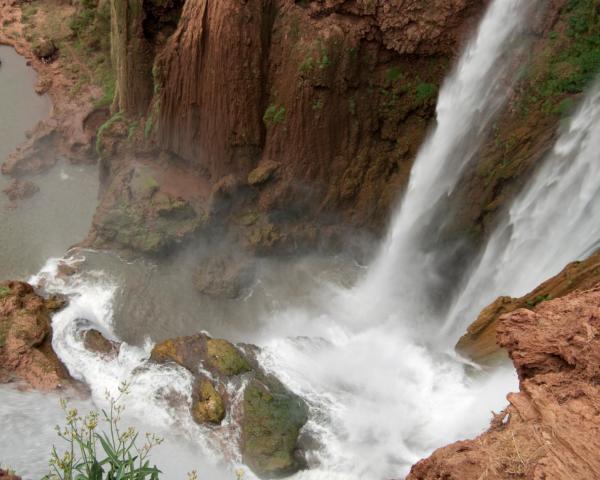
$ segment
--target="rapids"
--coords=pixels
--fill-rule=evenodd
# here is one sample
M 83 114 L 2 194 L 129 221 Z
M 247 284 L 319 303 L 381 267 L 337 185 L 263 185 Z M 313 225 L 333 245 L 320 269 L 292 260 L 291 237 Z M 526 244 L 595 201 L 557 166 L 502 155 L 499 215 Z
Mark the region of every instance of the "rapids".
M 449 254 L 442 249 L 424 251 L 420 245 L 438 203 L 449 194 L 472 159 L 494 114 L 502 106 L 512 79 L 510 66 L 523 46 L 517 41 L 536 3 L 522 0 L 495 0 L 440 94 L 436 124 L 416 161 L 407 191 L 393 219 L 389 233 L 370 268 L 365 269 L 344 259 L 309 258 L 286 263 L 264 262 L 252 292 L 242 301 L 217 304 L 195 298 L 180 268 L 188 259 L 185 253 L 170 266 L 125 261 L 109 253 L 78 251 L 64 261 L 82 266 L 79 274 L 61 279 L 56 273 L 60 255 L 82 232 L 28 221 L 49 234 L 60 232 L 57 253 L 34 248 L 25 267 L 32 283 L 43 283 L 47 291 L 69 295 L 71 304 L 53 317 L 54 348 L 74 376 L 90 386 L 90 400 L 74 400 L 82 409 L 103 407 L 106 390 L 114 394 L 123 379 L 131 383 L 126 420 L 167 437 L 153 458 L 168 479 L 184 478 L 185 472 L 198 468 L 201 478 L 234 478 L 232 470 L 241 465 L 234 424 L 229 416 L 220 428 L 201 427 L 192 422 L 188 410 L 192 380 L 184 370 L 170 366 L 150 366 L 145 362 L 153 343 L 168 336 L 194 333 L 200 329 L 234 340 L 251 341 L 263 347 L 261 362 L 310 404 L 310 419 L 304 432 L 313 439 L 307 446 L 310 469 L 296 474 L 296 479 L 324 479 L 395 478 L 408 472 L 410 465 L 444 444 L 480 433 L 489 423 L 490 411 L 504 407 L 506 393 L 517 387 L 515 372 L 508 364 L 488 373 L 466 364 L 451 353 L 456 334 L 493 297 L 530 288 L 597 244 L 600 224 L 590 212 L 598 199 L 598 170 L 592 160 L 599 147 L 600 88 L 595 88 L 562 136 L 543 167 L 508 212 L 507 219 L 493 235 L 450 309 L 429 308 L 431 296 L 442 283 L 436 256 Z M 62 422 L 57 397 L 0 387 L 0 419 L 5 427 L 0 434 L 0 461 L 8 462 L 28 479 L 44 475 L 50 446 L 55 440 L 53 424 Z M 84 350 L 79 332 L 93 326 L 108 337 L 127 341 L 116 360 L 108 360 Z M 55 191 L 65 204 L 95 193 L 96 183 Z M 72 215 L 88 226 L 92 208 Z M 173 407 L 164 396 L 175 393 L 185 401 Z M 3 265 L 2 276 L 24 274 Z M 529 272 L 515 282 L 516 268 Z M 39 271 L 39 256 L 51 257 Z M 87 171 L 75 169 L 85 180 Z M 49 216 L 60 223 L 59 214 Z

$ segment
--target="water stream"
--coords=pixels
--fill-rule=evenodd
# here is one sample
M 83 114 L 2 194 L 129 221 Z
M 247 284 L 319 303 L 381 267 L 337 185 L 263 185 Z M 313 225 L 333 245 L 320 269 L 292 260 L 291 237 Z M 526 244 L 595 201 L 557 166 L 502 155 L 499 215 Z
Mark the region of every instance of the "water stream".
M 437 123 L 417 159 L 406 194 L 377 257 L 367 271 L 345 258 L 307 258 L 291 262 L 262 261 L 253 291 L 240 302 L 210 301 L 194 295 L 190 275 L 183 268 L 198 252 L 183 252 L 168 265 L 126 261 L 106 252 L 79 252 L 67 260 L 82 270 L 69 279 L 56 276 L 57 261 L 69 245 L 83 236 L 91 218 L 97 185 L 89 180 L 88 170 L 66 166 L 38 179 L 46 200 L 32 200 L 19 208 L 41 217 L 24 223 L 57 239 L 48 246 L 27 246 L 27 262 L 7 254 L 0 267 L 1 277 L 33 275 L 30 282 L 44 280 L 48 290 L 70 295 L 70 305 L 53 318 L 55 349 L 74 376 L 91 386 L 90 400 L 76 400 L 83 409 L 103 405 L 106 390 L 114 394 L 123 379 L 131 383 L 127 420 L 166 436 L 167 440 L 154 458 L 169 479 L 184 478 L 187 471 L 198 468 L 205 479 L 233 478 L 231 470 L 241 462 L 230 417 L 222 428 L 198 427 L 189 417 L 191 379 L 183 369 L 145 364 L 153 341 L 203 330 L 236 341 L 251 341 L 263 347 L 261 362 L 310 403 L 310 420 L 305 428 L 317 446 L 308 452 L 311 468 L 293 478 L 315 480 L 325 479 L 396 478 L 406 473 L 412 464 L 444 444 L 479 433 L 488 425 L 491 410 L 503 408 L 506 393 L 517 388 L 514 370 L 507 365 L 490 372 L 475 370 L 449 353 L 455 339 L 448 331 L 470 318 L 493 297 L 529 287 L 588 250 L 597 242 L 600 228 L 589 211 L 598 198 L 599 172 L 592 161 L 600 136 L 600 89 L 595 89 L 556 146 L 546 165 L 512 207 L 506 224 L 499 227 L 450 312 L 430 307 L 430 294 L 440 283 L 436 257 L 445 251 L 425 252 L 420 245 L 437 203 L 451 192 L 465 167 L 474 159 L 484 132 L 505 99 L 512 72 L 509 67 L 519 53 L 518 37 L 536 3 L 519 0 L 494 0 L 456 68 L 440 92 Z M 62 421 L 56 396 L 22 392 L 0 386 L 0 461 L 9 463 L 27 478 L 37 478 L 45 473 L 49 447 L 55 440 L 53 424 Z M 112 338 L 127 341 L 116 360 L 108 360 L 84 349 L 79 332 L 92 326 Z M 75 222 L 66 221 L 59 213 L 75 198 L 83 200 Z M 0 49 L 4 64 L 0 72 L 0 92 L 4 91 L 3 69 L 20 69 L 18 57 L 6 62 L 7 51 Z M 186 402 L 172 406 L 165 396 L 176 391 Z M 518 267 L 532 273 L 513 284 Z M 5 135 L 18 144 L 18 128 Z M 60 188 L 70 178 L 76 179 L 70 188 Z

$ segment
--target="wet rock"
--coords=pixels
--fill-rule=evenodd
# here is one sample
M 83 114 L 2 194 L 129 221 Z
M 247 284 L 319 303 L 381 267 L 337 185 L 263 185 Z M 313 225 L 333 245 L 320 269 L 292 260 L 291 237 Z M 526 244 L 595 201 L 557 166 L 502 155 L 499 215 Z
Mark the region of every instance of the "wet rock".
M 232 344 L 226 340 L 214 339 L 204 334 L 199 334 L 193 336 L 170 339 L 156 345 L 152 350 L 151 357 L 154 361 L 161 362 L 172 361 L 181 365 L 196 374 L 200 366 L 219 376 L 234 376 L 249 372 L 252 368 L 245 356 Z
M 273 383 L 269 385 L 255 378 L 247 387 L 244 393 L 242 428 L 242 451 L 244 462 L 259 476 L 263 478 L 272 478 L 286 476 L 304 467 L 304 461 L 297 451 L 297 441 L 300 430 L 307 420 L 308 414 L 306 406 L 301 399 Z
M 0 369 L 4 373 L 0 376 L 3 382 L 13 380 L 21 380 L 27 382 L 34 388 L 46 391 L 58 389 L 69 380 L 69 375 L 51 347 L 52 335 L 50 319 L 50 311 L 56 308 L 56 300 L 47 300 L 36 294 L 32 286 L 23 282 L 10 281 L 0 283 Z
M 39 188 L 34 182 L 27 180 L 13 179 L 7 187 L 3 191 L 7 196 L 11 202 L 13 202 L 30 198 L 36 194 L 39 190 Z
M 192 415 L 195 421 L 200 424 L 207 423 L 220 424 L 225 416 L 225 404 L 223 398 L 217 391 L 210 380 L 204 379 L 200 381 L 195 390 L 195 400 L 192 409 Z
M 118 343 L 107 339 L 98 331 L 94 329 L 89 329 L 83 335 L 85 348 L 90 351 L 106 356 L 114 357 L 118 354 L 120 346 Z
M 183 241 L 199 229 L 206 221 L 206 216 L 200 208 L 193 206 L 189 201 L 161 190 L 158 182 L 151 169 L 140 164 L 127 170 L 114 179 L 94 219 L 95 247 L 115 246 L 147 254 L 161 254 Z
M 33 47 L 33 52 L 36 57 L 43 61 L 48 62 L 53 61 L 57 57 L 58 53 L 58 49 L 56 45 L 53 40 L 45 38 L 41 40 L 38 44 Z
M 232 408 L 224 394 L 227 384 L 244 388 L 241 417 L 232 417 L 240 423 L 242 452 L 245 463 L 260 477 L 270 478 L 288 475 L 304 467 L 306 463 L 298 446 L 300 430 L 308 419 L 308 408 L 302 399 L 291 392 L 279 381 L 263 371 L 256 359 L 257 346 L 244 345 L 244 352 L 226 340 L 213 339 L 204 334 L 164 341 L 155 346 L 151 354 L 151 359 L 159 363 L 174 362 L 189 370 L 195 378 L 191 413 L 196 422 L 218 424 L 223 420 L 228 409 Z M 206 370 L 210 371 L 211 379 L 207 378 Z M 244 382 L 240 382 L 239 375 L 243 375 Z
M 576 290 L 588 289 L 600 283 L 600 251 L 585 260 L 573 262 L 566 266 L 559 274 L 543 283 L 531 292 L 519 298 L 503 297 L 498 298 L 481 312 L 476 321 L 472 323 L 456 345 L 456 350 L 465 357 L 482 364 L 494 364 L 497 360 L 506 358 L 506 353 L 502 351 L 496 340 L 496 329 L 502 315 L 506 314 L 521 308 L 525 308 L 535 311 L 538 306 L 549 300 L 562 297 Z
M 248 184 L 252 186 L 258 186 L 270 180 L 279 168 L 279 163 L 272 161 L 264 161 L 248 175 Z
M 46 308 L 52 312 L 56 312 L 61 310 L 65 308 L 68 304 L 68 299 L 65 295 L 59 294 L 55 294 L 49 296 L 45 301 Z
M 249 287 L 252 283 L 255 277 L 255 265 L 251 260 L 244 258 L 227 257 L 224 255 L 221 256 L 209 257 L 204 260 L 197 270 L 194 279 L 194 283 L 196 290 L 205 295 L 217 298 L 235 299 L 240 297 Z
M 474 480 L 485 478 L 492 480 L 517 479 L 566 479 L 589 480 L 600 478 L 600 434 L 600 384 L 600 287 L 588 291 L 572 293 L 559 299 L 546 301 L 536 306 L 536 311 L 520 309 L 501 317 L 497 328 L 499 345 L 507 350 L 517 370 L 520 382 L 520 392 L 508 394 L 509 406 L 494 418 L 489 430 L 476 439 L 458 442 L 438 450 L 430 457 L 413 466 L 407 480 L 435 480 L 439 479 Z

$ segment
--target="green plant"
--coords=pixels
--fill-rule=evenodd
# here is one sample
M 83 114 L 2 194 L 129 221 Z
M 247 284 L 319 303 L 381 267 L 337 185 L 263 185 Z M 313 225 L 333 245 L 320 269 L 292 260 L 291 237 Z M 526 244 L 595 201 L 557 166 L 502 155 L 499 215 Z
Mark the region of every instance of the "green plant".
M 5 286 L 0 286 L 0 298 L 3 298 L 7 296 L 11 293 L 11 289 L 9 287 Z
M 547 294 L 549 295 L 539 295 L 537 296 L 533 299 L 529 300 L 526 302 L 529 307 L 534 307 L 543 302 L 551 300 L 551 295 Z
M 402 71 L 400 68 L 396 67 L 390 67 L 386 72 L 386 79 L 388 84 L 393 84 L 403 76 Z
M 300 64 L 299 67 L 299 72 L 303 74 L 310 72 L 313 69 L 314 65 L 314 60 L 312 56 L 311 55 L 307 55 Z
M 285 117 L 286 111 L 285 107 L 274 104 L 270 104 L 267 108 L 263 117 L 263 122 L 268 126 L 274 124 L 280 124 L 285 121 Z
M 421 104 L 436 96 L 437 92 L 437 86 L 433 84 L 429 83 L 420 83 L 415 90 L 415 96 L 417 103 Z
M 137 443 L 139 434 L 132 426 L 123 432 L 119 425 L 124 409 L 121 401 L 128 391 L 128 385 L 124 382 L 119 389 L 119 395 L 116 399 L 107 395 L 109 409 L 101 411 L 101 415 L 97 412 L 93 411 L 84 416 L 80 416 L 78 410 L 68 407 L 67 401 L 61 400 L 61 404 L 66 416 L 66 427 L 56 427 L 57 434 L 67 445 L 61 455 L 54 445 L 52 449 L 50 463 L 51 472 L 42 480 L 158 480 L 160 472 L 156 466 L 150 466 L 149 455 L 153 448 L 162 443 L 162 439 L 153 434 L 146 434 L 145 444 L 140 448 Z M 107 426 L 107 432 L 99 431 L 99 420 L 104 420 Z
M 123 116 L 121 112 L 118 112 L 111 117 L 103 124 L 99 127 L 96 137 L 96 153 L 100 156 L 102 156 L 102 141 L 103 137 L 107 130 L 111 128 L 118 121 L 122 120 Z

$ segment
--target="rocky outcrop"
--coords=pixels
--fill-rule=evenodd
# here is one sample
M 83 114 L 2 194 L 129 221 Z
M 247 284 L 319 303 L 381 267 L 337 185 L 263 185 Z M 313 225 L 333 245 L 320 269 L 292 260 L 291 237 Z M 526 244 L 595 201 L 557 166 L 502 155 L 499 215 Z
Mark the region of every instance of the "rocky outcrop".
M 39 191 L 39 187 L 32 181 L 15 179 L 10 182 L 10 183 L 3 191 L 7 196 L 11 202 L 16 202 L 17 200 L 21 200 L 29 198 Z
M 24 381 L 34 388 L 45 391 L 55 390 L 68 383 L 70 378 L 67 371 L 51 348 L 52 336 L 50 318 L 51 312 L 64 307 L 65 301 L 58 298 L 45 299 L 36 294 L 32 286 L 22 282 L 11 281 L 9 282 L 0 282 L 0 382 L 4 383 L 17 380 Z
M 457 344 L 456 349 L 460 354 L 476 362 L 483 364 L 493 364 L 497 359 L 506 357 L 497 342 L 496 330 L 502 315 L 523 308 L 536 311 L 538 306 L 549 300 L 559 298 L 577 290 L 588 289 L 600 283 L 600 251 L 584 261 L 573 262 L 565 267 L 559 274 L 543 283 L 531 292 L 521 298 L 500 297 L 482 311 Z
M 9 470 L 6 470 L 0 469 L 0 480 L 21 480 L 21 477 L 18 476 Z
M 330 242 L 337 226 L 380 230 L 386 222 L 390 207 L 407 181 L 412 161 L 434 115 L 437 91 L 467 33 L 473 29 L 487 1 L 463 0 L 431 3 L 417 0 L 399 2 L 255 0 L 244 2 L 174 1 L 164 2 L 145 1 L 139 9 L 131 3 L 113 9 L 113 56 L 118 69 L 117 102 L 130 132 L 143 125 L 102 160 L 107 186 L 123 168 L 151 152 L 152 157 L 165 150 L 179 169 L 182 165 L 205 177 L 197 186 L 230 184 L 229 198 L 218 205 L 218 221 L 232 228 L 231 237 L 255 252 L 289 251 Z M 250 214 L 258 220 L 251 225 L 241 224 L 236 220 Z M 215 196 L 204 196 L 203 210 L 210 211 Z
M 165 181 L 159 184 L 160 172 L 149 166 L 142 164 L 136 164 L 120 171 L 112 180 L 95 215 L 92 232 L 85 243 L 100 248 L 107 246 L 123 248 L 149 254 L 162 253 L 169 250 L 186 239 L 204 224 L 207 219 L 202 207 L 195 203 L 193 198 L 178 194 L 181 190 L 181 185 L 174 185 L 169 189 Z
M 155 346 L 151 355 L 151 360 L 159 363 L 174 362 L 190 371 L 195 379 L 191 412 L 194 419 L 200 424 L 220 424 L 227 414 L 234 415 L 241 428 L 240 446 L 244 462 L 261 478 L 281 477 L 293 473 L 306 465 L 298 447 L 298 439 L 300 430 L 307 420 L 308 411 L 305 403 L 281 384 L 277 379 L 265 373 L 257 363 L 252 353 L 256 347 L 247 346 L 243 351 L 225 340 L 215 339 L 203 334 L 168 340 Z M 240 416 L 233 412 L 240 407 L 234 406 L 227 386 L 232 383 L 244 389 Z
M 521 392 L 508 395 L 509 406 L 495 417 L 489 430 L 475 440 L 462 441 L 436 451 L 431 457 L 416 464 L 407 478 L 413 480 L 445 479 L 449 480 L 510 479 L 557 479 L 590 480 L 600 478 L 600 458 L 597 453 L 600 447 L 600 349 L 600 287 L 582 292 L 576 292 L 559 299 L 544 302 L 538 305 L 536 311 L 521 309 L 501 317 L 498 327 L 498 343 L 507 350 L 518 372 Z

